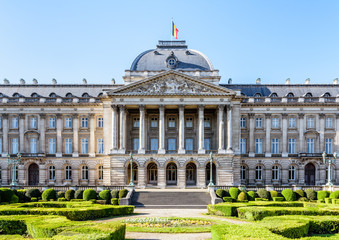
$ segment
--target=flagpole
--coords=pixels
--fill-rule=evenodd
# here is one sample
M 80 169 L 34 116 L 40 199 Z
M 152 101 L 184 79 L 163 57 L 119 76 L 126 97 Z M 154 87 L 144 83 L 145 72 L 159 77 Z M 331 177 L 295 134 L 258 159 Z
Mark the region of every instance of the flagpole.
M 173 28 L 173 18 L 171 18 L 171 40 L 172 42 L 173 34 L 172 35 Z

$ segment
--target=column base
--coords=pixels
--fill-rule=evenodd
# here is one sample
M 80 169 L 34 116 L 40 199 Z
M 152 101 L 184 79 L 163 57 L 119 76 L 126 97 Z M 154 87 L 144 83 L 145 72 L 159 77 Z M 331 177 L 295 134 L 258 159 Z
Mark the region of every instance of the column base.
M 166 152 L 166 150 L 164 149 L 159 149 L 158 152 L 158 154 L 165 154 Z
M 138 154 L 145 154 L 146 153 L 145 149 L 139 149 L 138 152 Z
M 72 157 L 79 157 L 79 153 L 76 152 L 72 154 Z
M 226 154 L 226 150 L 224 149 L 218 149 L 218 154 Z
M 97 155 L 94 153 L 89 153 L 89 157 L 95 157 Z
M 117 154 L 118 153 L 118 149 L 111 149 L 110 152 L 112 154 Z
M 228 154 L 233 154 L 233 150 L 231 149 L 227 149 L 226 152 Z
M 186 150 L 185 152 L 185 149 L 178 149 L 178 154 L 185 154 Z
M 267 152 L 266 154 L 265 152 L 265 157 L 271 157 L 272 155 L 272 154 Z
M 199 149 L 198 152 L 198 154 L 205 154 L 206 153 L 205 149 Z
M 249 157 L 255 157 L 255 153 L 253 152 L 249 152 Z
M 120 154 L 125 154 L 126 152 L 126 150 L 124 149 L 119 149 L 118 152 Z
M 62 153 L 56 153 L 56 157 L 62 157 Z
M 282 155 L 282 157 L 288 157 L 288 153 L 287 152 L 283 152 Z

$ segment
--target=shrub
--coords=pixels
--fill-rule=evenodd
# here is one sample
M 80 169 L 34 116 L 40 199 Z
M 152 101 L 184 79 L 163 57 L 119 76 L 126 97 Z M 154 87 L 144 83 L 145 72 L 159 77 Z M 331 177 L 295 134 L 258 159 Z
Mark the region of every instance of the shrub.
M 99 196 L 101 199 L 106 201 L 106 203 L 109 203 L 111 198 L 110 191 L 108 190 L 104 190 L 100 192 L 99 195 Z
M 82 199 L 72 199 L 69 201 L 74 202 L 82 202 L 86 200 Z
M 57 199 L 62 198 L 66 197 L 65 196 L 65 192 L 61 191 L 58 191 L 57 194 Z
M 84 191 L 83 194 L 83 199 L 86 201 L 92 200 L 94 199 L 95 200 L 97 196 L 96 190 L 95 192 L 93 189 L 88 189 Z
M 326 198 L 324 199 L 326 204 L 331 204 L 332 203 L 332 199 L 330 198 Z
M 238 196 L 238 200 L 241 201 L 246 201 L 247 199 L 247 194 L 244 192 L 240 192 Z
M 330 195 L 328 191 L 318 191 L 317 194 L 317 198 L 318 200 L 322 200 L 329 197 L 329 195 Z
M 227 192 L 223 189 L 217 189 L 216 192 L 215 191 L 217 197 L 221 198 L 226 197 L 226 193 L 224 192 Z
M 278 192 L 276 191 L 270 191 L 270 199 L 274 200 L 273 199 L 274 197 L 278 197 Z
M 270 198 L 270 194 L 267 190 L 263 189 L 259 189 L 257 192 L 257 194 L 259 197 L 260 198 L 269 199 Z
M 83 199 L 83 192 L 85 191 L 81 190 L 76 190 L 74 196 L 75 199 Z
M 111 200 L 111 204 L 114 205 L 118 205 L 118 198 L 112 198 Z
M 284 197 L 273 197 L 272 200 L 275 201 L 280 202 L 285 200 Z
M 298 201 L 305 202 L 309 201 L 308 200 L 306 197 L 302 197 L 298 199 Z
M 287 202 L 288 201 L 295 201 L 296 199 L 295 193 L 290 189 L 284 189 L 281 193 Z
M 67 199 L 63 197 L 59 198 L 56 200 L 59 202 L 67 201 Z
M 332 199 L 332 204 L 339 204 L 339 199 Z
M 235 200 L 231 197 L 223 197 L 223 201 L 226 202 L 232 202 Z
M 299 189 L 295 191 L 294 191 L 296 196 L 296 200 L 298 200 L 303 197 L 305 197 L 305 194 L 303 190 Z
M 56 193 L 54 189 L 46 189 L 42 194 L 42 199 L 46 201 L 48 201 L 52 199 L 56 199 Z
M 72 189 L 70 189 L 66 191 L 65 194 L 65 198 L 69 201 L 72 199 L 74 199 L 75 193 L 76 192 Z
M 128 190 L 127 189 L 123 189 L 119 191 L 119 198 L 125 198 L 127 196 L 128 192 Z
M 31 200 L 31 202 L 37 202 L 38 200 L 38 198 L 34 197 L 32 197 Z
M 311 189 L 306 189 L 305 191 L 306 197 L 310 200 L 316 200 L 317 198 L 317 196 L 316 191 L 315 191 Z
M 247 192 L 249 202 L 250 201 L 254 201 L 257 196 L 257 194 L 253 191 L 248 191 L 250 192 Z
M 1 196 L 1 201 L 4 202 L 11 202 L 12 198 L 13 194 L 14 196 L 14 191 L 8 188 L 0 188 Z
M 329 197 L 330 198 L 335 199 L 339 199 L 339 190 L 332 192 Z
M 235 187 L 231 187 L 229 190 L 230 197 L 231 196 L 233 199 L 237 199 L 240 192 L 240 190 L 239 189 Z
M 34 188 L 32 189 L 28 189 L 26 192 L 26 196 L 31 199 L 33 197 L 37 198 L 41 197 L 41 193 L 39 189 Z
M 13 194 L 11 199 L 10 203 L 18 203 L 19 201 L 19 197 L 17 195 Z
M 26 191 L 26 189 L 22 189 L 20 190 L 15 190 L 14 192 L 19 198 L 19 202 L 21 203 L 28 202 L 30 199 L 25 195 Z
M 114 198 L 119 198 L 119 190 L 112 190 L 111 192 L 111 196 L 112 200 Z

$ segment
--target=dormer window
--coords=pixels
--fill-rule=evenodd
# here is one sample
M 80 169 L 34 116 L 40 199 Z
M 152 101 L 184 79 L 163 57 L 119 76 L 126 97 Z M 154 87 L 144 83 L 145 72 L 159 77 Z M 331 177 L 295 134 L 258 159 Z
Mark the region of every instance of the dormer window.
M 290 93 L 287 94 L 288 99 L 289 98 L 293 98 L 294 96 L 294 94 L 290 92 Z
M 17 98 L 21 96 L 17 93 L 15 93 L 14 92 L 13 97 Z
M 83 93 L 82 96 L 84 98 L 89 98 L 90 97 L 88 93 Z
M 66 96 L 68 98 L 72 98 L 73 97 L 72 93 L 67 93 Z
M 331 97 L 331 94 L 327 92 L 327 93 L 324 94 L 323 97 L 328 98 L 326 97 Z
M 310 92 L 306 94 L 305 97 L 307 98 L 311 98 L 312 96 L 312 94 Z
M 51 93 L 49 96 L 49 97 L 54 98 L 56 97 L 56 94 L 55 93 Z
M 31 97 L 36 98 L 40 97 L 39 96 L 37 93 L 33 93 L 32 92 Z
M 253 96 L 256 98 L 258 98 L 262 96 L 260 93 L 257 93 Z
M 271 96 L 273 98 L 277 98 L 278 97 L 277 93 L 272 93 Z

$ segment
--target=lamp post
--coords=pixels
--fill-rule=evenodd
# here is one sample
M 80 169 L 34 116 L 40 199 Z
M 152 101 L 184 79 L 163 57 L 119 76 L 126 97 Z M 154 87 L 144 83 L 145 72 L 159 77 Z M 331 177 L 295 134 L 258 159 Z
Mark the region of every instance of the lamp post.
M 212 163 L 213 165 L 213 154 L 214 153 L 210 152 L 210 181 L 208 185 L 209 187 L 214 186 L 213 179 L 213 174 L 212 169 L 213 171 L 212 167 L 213 169 L 212 165 L 213 167 Z
M 130 181 L 129 186 L 133 186 L 135 185 L 133 181 L 133 154 L 131 151 L 130 156 Z
M 13 157 L 11 160 L 10 155 L 9 153 L 7 156 L 8 164 L 12 164 L 12 181 L 10 185 L 13 186 L 18 186 L 18 184 L 16 178 L 16 170 L 17 164 L 18 166 L 21 162 L 21 155 L 19 152 L 17 155 L 17 158 Z
M 325 150 L 322 155 L 323 159 L 323 163 L 326 164 L 327 162 L 328 166 L 328 182 L 325 184 L 328 186 L 333 186 L 331 172 L 332 163 L 336 163 L 337 154 L 335 151 L 333 154 L 333 158 L 329 157 L 327 157 Z

